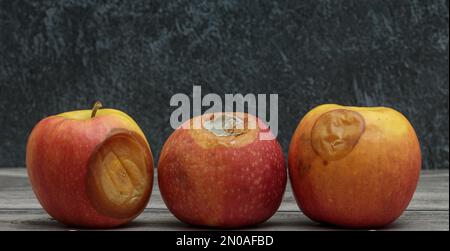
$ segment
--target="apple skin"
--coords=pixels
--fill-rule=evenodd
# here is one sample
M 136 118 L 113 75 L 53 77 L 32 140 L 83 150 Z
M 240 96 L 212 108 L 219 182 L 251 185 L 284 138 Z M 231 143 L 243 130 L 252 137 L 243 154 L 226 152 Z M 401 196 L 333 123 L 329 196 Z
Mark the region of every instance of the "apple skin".
M 419 143 L 415 131 L 407 119 L 401 114 L 393 109 L 381 107 L 365 108 L 339 106 L 330 104 L 320 106 L 312 110 L 302 119 L 291 140 L 288 157 L 288 164 L 291 183 L 295 197 L 300 208 L 306 216 L 315 221 L 351 228 L 377 228 L 385 226 L 393 222 L 401 215 L 408 205 L 416 188 L 421 168 L 421 155 Z M 362 118 L 364 130 L 357 141 L 348 141 L 353 136 L 359 134 L 358 127 L 346 127 L 348 132 L 337 119 L 331 122 L 320 122 L 320 118 L 329 119 L 331 114 L 338 114 L 343 111 L 353 117 L 353 123 Z M 328 155 L 322 151 L 327 147 L 326 140 L 342 140 L 340 153 L 333 155 Z M 314 132 L 315 128 L 322 126 L 329 123 L 328 131 Z M 321 138 L 321 132 L 324 137 L 322 142 L 318 142 L 316 136 Z M 330 130 L 336 132 L 333 136 L 329 134 Z M 346 134 L 347 139 L 339 137 Z M 347 151 L 342 149 L 350 146 Z
M 97 112 L 97 116 L 89 119 L 90 110 L 75 111 L 48 117 L 40 121 L 35 127 L 28 138 L 26 160 L 28 175 L 34 192 L 42 207 L 56 220 L 66 225 L 93 228 L 108 228 L 122 225 L 130 221 L 142 212 L 150 197 L 153 180 L 153 160 L 149 146 L 143 133 L 134 120 L 121 111 L 110 109 L 102 109 Z M 118 135 L 135 138 L 142 145 L 148 160 L 148 165 L 145 169 L 147 182 L 144 193 L 136 211 L 133 215 L 121 216 L 99 212 L 90 198 L 88 183 L 89 171 L 89 161 L 103 143 Z
M 238 116 L 245 116 L 258 122 L 258 129 L 253 136 L 238 136 L 234 139 L 221 141 L 211 133 L 197 129 L 187 129 L 189 124 L 198 117 L 192 119 L 179 128 L 168 138 L 163 147 L 158 164 L 158 183 L 163 200 L 171 212 L 180 220 L 188 224 L 220 228 L 237 228 L 262 223 L 271 217 L 280 206 L 287 181 L 287 172 L 283 152 L 276 139 L 266 140 L 260 140 L 259 136 L 261 132 L 266 132 L 270 130 L 257 118 L 247 114 L 239 113 Z M 237 143 L 233 147 L 224 141 Z M 215 113 L 215 116 L 219 116 L 223 113 Z M 205 138 L 202 142 L 200 138 Z

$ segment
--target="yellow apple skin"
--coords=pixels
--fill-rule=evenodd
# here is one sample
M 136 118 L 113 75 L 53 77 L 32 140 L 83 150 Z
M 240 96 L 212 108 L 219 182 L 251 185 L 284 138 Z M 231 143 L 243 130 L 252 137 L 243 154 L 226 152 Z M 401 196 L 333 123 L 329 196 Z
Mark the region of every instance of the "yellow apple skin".
M 32 131 L 27 144 L 26 161 L 28 174 L 34 193 L 43 207 L 53 218 L 66 225 L 96 228 L 108 228 L 121 225 L 130 221 L 141 213 L 149 201 L 153 182 L 153 159 L 150 147 L 142 131 L 133 119 L 123 112 L 112 109 L 102 109 L 97 111 L 95 117 L 91 118 L 91 110 L 74 111 L 48 117 L 40 121 Z
M 365 107 L 347 107 L 331 104 L 319 106 L 310 111 L 301 121 L 292 138 L 288 155 L 288 164 L 291 183 L 295 197 L 300 208 L 308 217 L 315 221 L 352 228 L 375 228 L 385 226 L 396 220 L 408 206 L 416 187 L 421 167 L 421 155 L 419 143 L 415 131 L 407 119 L 400 113 L 390 108 L 378 107 L 369 108 Z

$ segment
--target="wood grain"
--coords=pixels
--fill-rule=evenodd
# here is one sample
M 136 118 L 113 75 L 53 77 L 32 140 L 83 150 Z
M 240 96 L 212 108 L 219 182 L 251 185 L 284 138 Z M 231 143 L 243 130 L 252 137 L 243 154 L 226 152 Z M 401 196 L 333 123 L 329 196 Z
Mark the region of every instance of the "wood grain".
M 72 228 L 61 225 L 47 215 L 36 199 L 32 191 L 24 168 L 7 168 L 0 170 L 0 230 L 72 230 Z M 393 224 L 381 230 L 449 230 L 449 173 L 447 169 L 437 171 L 423 171 L 420 181 L 413 199 L 405 213 Z M 299 211 L 293 196 L 290 186 L 288 185 L 282 205 L 276 214 L 267 222 L 252 228 L 243 229 L 246 230 L 340 230 L 337 228 L 318 224 L 311 221 Z M 143 214 L 130 224 L 117 230 L 198 230 L 200 229 L 180 223 L 166 208 L 161 198 L 157 184 L 155 184 L 150 202 Z

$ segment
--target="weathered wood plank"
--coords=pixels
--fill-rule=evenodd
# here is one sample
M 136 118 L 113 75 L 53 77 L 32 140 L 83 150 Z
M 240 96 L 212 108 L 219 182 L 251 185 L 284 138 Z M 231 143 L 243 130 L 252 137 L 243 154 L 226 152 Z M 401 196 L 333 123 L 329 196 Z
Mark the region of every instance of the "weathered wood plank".
M 0 210 L 0 230 L 78 230 L 80 229 L 64 226 L 52 219 L 41 209 L 31 209 L 25 210 L 14 209 L 10 210 Z M 448 211 L 406 211 L 401 218 L 389 226 L 380 230 L 386 231 L 399 230 L 438 230 L 449 231 L 449 215 Z M 184 224 L 177 220 L 168 210 L 162 209 L 148 209 L 130 224 L 117 229 L 120 230 L 148 230 L 152 231 L 183 230 L 187 231 L 196 230 L 207 230 Z M 283 230 L 296 231 L 340 230 L 341 229 L 323 225 L 311 221 L 300 212 L 285 212 L 279 211 L 270 219 L 265 223 L 254 227 L 243 229 L 244 230 L 279 231 Z
M 52 220 L 41 208 L 32 191 L 24 168 L 0 169 L 0 230 L 29 230 L 40 229 L 44 230 L 69 229 Z M 447 169 L 438 171 L 423 171 L 417 190 L 411 203 L 407 210 L 399 220 L 385 230 L 449 230 L 449 173 Z M 129 225 L 122 229 L 129 230 L 196 230 L 196 228 L 185 225 L 176 220 L 165 207 L 160 195 L 157 184 L 155 184 L 150 203 L 144 213 Z M 333 228 L 313 223 L 300 212 L 295 202 L 290 186 L 288 185 L 283 202 L 278 212 L 267 222 L 251 230 L 332 230 Z

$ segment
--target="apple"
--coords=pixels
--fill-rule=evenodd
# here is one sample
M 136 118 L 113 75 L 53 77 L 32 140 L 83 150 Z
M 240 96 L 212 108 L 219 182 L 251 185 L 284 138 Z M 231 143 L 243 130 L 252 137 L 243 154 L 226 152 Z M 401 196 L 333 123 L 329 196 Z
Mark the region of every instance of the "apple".
M 33 190 L 42 207 L 56 220 L 66 225 L 95 228 L 105 228 L 114 227 L 127 223 L 140 214 L 148 203 L 152 188 L 153 180 L 153 159 L 150 147 L 142 131 L 133 119 L 123 112 L 112 109 L 101 109 L 101 104 L 97 102 L 93 109 L 68 112 L 48 117 L 42 120 L 34 127 L 28 140 L 26 152 L 26 162 L 28 174 Z
M 175 130 L 165 143 L 161 152 L 158 164 L 158 182 L 162 197 L 169 210 L 180 220 L 187 224 L 221 228 L 235 228 L 252 225 L 264 222 L 274 214 L 280 205 L 287 181 L 287 172 L 283 152 L 277 140 L 273 137 L 269 140 L 261 138 L 261 133 L 271 133 L 269 128 L 259 119 L 254 116 L 244 113 L 211 113 L 196 117 L 186 122 L 179 128 Z M 196 130 L 194 124 L 200 125 Z
M 407 119 L 400 113 L 390 108 L 380 107 L 348 107 L 330 104 L 320 106 L 310 111 L 301 121 L 292 138 L 288 155 L 288 162 L 290 178 L 294 194 L 299 206 L 306 216 L 315 221 L 351 228 L 376 228 L 385 226 L 396 220 L 408 206 L 417 185 L 421 167 L 421 153 L 418 139 L 413 128 Z

